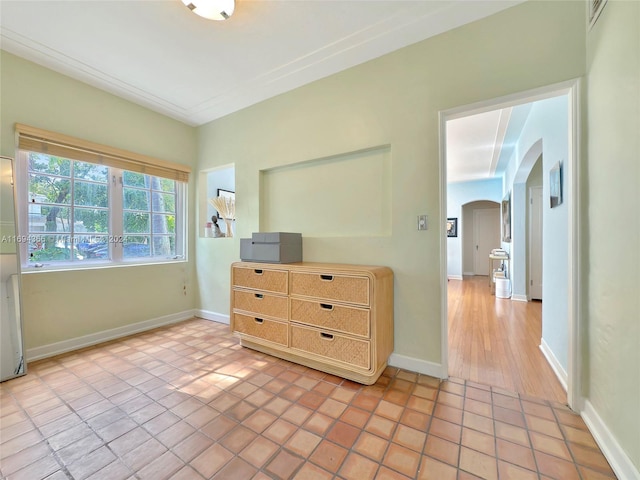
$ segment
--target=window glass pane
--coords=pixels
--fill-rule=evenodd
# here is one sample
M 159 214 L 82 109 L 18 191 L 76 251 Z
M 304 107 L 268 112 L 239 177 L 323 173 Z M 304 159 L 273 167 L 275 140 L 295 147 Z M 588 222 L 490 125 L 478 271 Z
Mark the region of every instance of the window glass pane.
M 29 169 L 30 171 L 62 176 L 70 176 L 71 168 L 71 161 L 63 158 L 50 156 L 48 155 L 29 152 Z
M 103 183 L 107 183 L 108 179 L 108 167 L 100 165 L 76 161 L 74 163 L 74 178 L 88 180 Z
M 154 245 L 153 254 L 154 256 L 171 257 L 175 256 L 175 236 L 170 236 L 165 235 L 161 236 L 153 236 L 153 247 Z
M 152 230 L 154 234 L 175 234 L 175 215 L 170 215 L 154 214 L 153 217 L 153 230 Z
M 128 210 L 138 210 L 149 211 L 149 191 L 145 190 L 130 188 L 124 188 L 124 208 Z
M 149 233 L 150 229 L 149 218 L 149 213 L 129 212 L 124 212 L 123 222 L 123 229 L 124 233 Z
M 152 194 L 153 203 L 152 204 L 152 208 L 154 212 L 160 212 L 175 213 L 175 195 L 172 194 L 162 193 L 154 191 Z
M 29 258 L 31 262 L 58 261 L 70 261 L 72 250 L 77 254 L 76 250 L 71 248 L 72 243 L 70 235 L 42 235 L 34 242 L 29 243 Z
M 83 182 L 81 181 L 74 181 L 74 204 L 77 205 L 104 207 L 104 208 L 108 207 L 108 198 L 107 185 L 105 184 Z
M 76 245 L 78 252 L 85 260 L 100 259 L 109 259 L 108 237 L 105 235 L 96 235 L 93 234 L 89 235 L 76 235 Z
M 80 234 L 84 232 L 93 232 L 108 233 L 108 211 L 106 210 L 83 208 L 74 208 L 74 231 L 76 234 Z
M 150 257 L 150 251 L 149 244 L 150 236 L 125 236 L 123 244 L 123 258 Z
M 148 188 L 149 184 L 149 176 L 142 174 L 128 171 L 124 171 L 123 178 L 123 182 L 125 186 L 146 187 Z
M 166 179 L 164 178 L 160 178 L 159 181 L 159 186 L 160 186 L 159 190 L 166 192 L 175 193 L 176 188 L 176 184 L 175 180 Z
M 54 177 L 46 175 L 39 175 L 31 174 L 29 178 L 29 202 L 34 203 L 70 204 L 71 200 L 71 185 L 69 179 Z
M 34 209 L 32 213 L 30 208 L 29 219 L 29 233 L 48 232 L 70 232 L 70 211 L 68 207 L 64 207 L 40 205 L 29 205 Z

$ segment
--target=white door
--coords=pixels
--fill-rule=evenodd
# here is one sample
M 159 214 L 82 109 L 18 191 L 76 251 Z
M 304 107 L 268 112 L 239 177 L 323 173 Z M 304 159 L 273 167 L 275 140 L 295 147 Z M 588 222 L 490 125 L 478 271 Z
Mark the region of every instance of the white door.
M 500 209 L 497 207 L 486 209 L 477 209 L 473 211 L 474 250 L 474 271 L 475 275 L 489 275 L 489 255 L 492 249 L 500 247 Z
M 543 199 L 542 186 L 531 187 L 529 191 L 529 220 L 529 295 L 530 299 L 542 300 L 542 292 L 543 272 L 542 261 L 543 243 L 542 239 L 543 219 Z

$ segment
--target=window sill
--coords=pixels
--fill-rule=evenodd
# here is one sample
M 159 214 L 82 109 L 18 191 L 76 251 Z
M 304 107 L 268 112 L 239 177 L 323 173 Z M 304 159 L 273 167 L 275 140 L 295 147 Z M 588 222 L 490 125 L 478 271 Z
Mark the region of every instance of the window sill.
M 93 262 L 89 264 L 48 264 L 44 263 L 42 267 L 36 267 L 32 264 L 21 267 L 21 273 L 26 275 L 49 272 L 60 272 L 75 271 L 94 270 L 118 268 L 165 265 L 187 263 L 187 259 L 172 259 L 170 260 L 129 261 L 127 262 Z

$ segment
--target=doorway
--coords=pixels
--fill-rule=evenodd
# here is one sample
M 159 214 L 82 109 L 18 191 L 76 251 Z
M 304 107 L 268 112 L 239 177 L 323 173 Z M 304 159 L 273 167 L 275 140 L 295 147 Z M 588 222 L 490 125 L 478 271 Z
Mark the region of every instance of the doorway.
M 578 293 L 578 271 L 579 246 L 576 233 L 578 205 L 575 193 L 576 174 L 578 82 L 573 81 L 512 96 L 441 112 L 441 181 L 441 218 L 456 217 L 447 201 L 448 190 L 447 175 L 447 121 L 479 113 L 521 105 L 558 97 L 566 98 L 568 120 L 565 125 L 567 153 L 564 163 L 566 203 L 564 214 L 566 218 L 566 233 L 558 239 L 569 262 L 566 273 L 554 279 L 562 290 L 567 292 L 564 306 L 567 318 L 565 344 L 559 348 L 554 344 L 545 354 L 557 377 L 561 380 L 563 370 L 567 381 L 562 384 L 566 388 L 568 404 L 573 409 L 579 408 L 580 357 L 578 347 L 580 338 L 577 311 L 579 304 Z M 514 285 L 526 294 L 531 266 L 527 259 L 530 255 L 526 246 L 529 242 L 525 235 L 527 229 L 526 206 L 529 200 L 525 179 L 516 179 L 512 170 L 511 178 L 503 179 L 508 191 L 499 192 L 511 197 L 512 231 L 513 242 L 501 244 L 511 255 L 510 275 L 517 273 L 519 285 Z M 442 361 L 444 377 L 448 375 L 449 355 L 449 321 L 448 312 L 449 290 L 454 288 L 446 283 L 447 269 L 443 267 L 442 328 Z M 547 353 L 563 349 L 567 358 L 551 359 Z M 441 247 L 441 258 L 446 260 L 448 247 L 446 238 Z M 510 307 L 519 302 L 508 300 L 502 305 Z M 548 269 L 543 269 L 541 276 L 548 275 Z M 545 343 L 544 337 L 541 343 L 541 350 Z M 479 349 L 485 349 L 486 345 L 480 345 Z

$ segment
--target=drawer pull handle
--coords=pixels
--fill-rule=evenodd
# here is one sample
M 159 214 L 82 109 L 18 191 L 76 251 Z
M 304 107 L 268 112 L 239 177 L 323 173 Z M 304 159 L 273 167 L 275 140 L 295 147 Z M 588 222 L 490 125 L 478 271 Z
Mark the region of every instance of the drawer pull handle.
M 263 324 L 264 320 L 261 318 L 254 318 L 254 321 L 259 324 Z
M 257 275 L 261 275 L 263 274 L 263 270 L 261 269 L 254 269 L 254 273 Z
M 321 331 L 320 335 L 322 339 L 330 341 L 334 339 L 334 335 L 322 332 Z
M 256 294 L 258 293 L 254 294 L 255 298 L 259 299 L 263 299 L 264 297 L 264 295 L 262 294 Z
M 331 311 L 332 309 L 333 311 L 334 306 L 330 304 L 327 304 L 321 303 L 320 306 L 322 309 Z
M 326 281 L 333 281 L 334 277 L 333 275 L 320 275 L 321 279 L 321 280 Z

